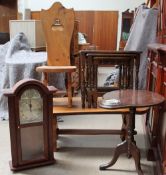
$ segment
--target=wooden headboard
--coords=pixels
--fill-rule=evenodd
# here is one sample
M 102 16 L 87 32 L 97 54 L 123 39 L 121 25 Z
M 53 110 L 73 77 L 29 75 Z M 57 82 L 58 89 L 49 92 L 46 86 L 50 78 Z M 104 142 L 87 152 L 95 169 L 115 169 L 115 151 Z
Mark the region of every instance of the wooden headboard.
M 99 46 L 98 47 L 99 49 L 104 50 L 116 50 L 117 45 L 117 41 L 118 21 L 118 11 L 75 11 L 75 17 L 79 22 L 79 27 L 78 31 L 87 34 L 88 41 L 87 42 L 93 45 Z M 35 11 L 31 12 L 31 18 L 34 19 L 40 19 L 40 11 Z
M 40 11 L 32 11 L 31 14 L 31 19 L 40 20 Z

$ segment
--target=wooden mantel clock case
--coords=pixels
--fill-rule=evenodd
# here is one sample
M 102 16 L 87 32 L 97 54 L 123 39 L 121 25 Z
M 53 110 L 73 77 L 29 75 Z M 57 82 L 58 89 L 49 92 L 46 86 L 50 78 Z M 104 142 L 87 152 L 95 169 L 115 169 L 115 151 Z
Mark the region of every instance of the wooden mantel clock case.
M 10 167 L 13 171 L 25 169 L 34 167 L 39 166 L 51 164 L 55 162 L 53 154 L 52 131 L 52 124 L 53 112 L 52 114 L 53 108 L 53 93 L 57 90 L 53 87 L 48 87 L 44 86 L 41 82 L 31 79 L 26 80 L 22 80 L 17 83 L 11 90 L 5 91 L 5 95 L 8 96 L 9 120 L 11 147 L 12 161 L 10 161 Z

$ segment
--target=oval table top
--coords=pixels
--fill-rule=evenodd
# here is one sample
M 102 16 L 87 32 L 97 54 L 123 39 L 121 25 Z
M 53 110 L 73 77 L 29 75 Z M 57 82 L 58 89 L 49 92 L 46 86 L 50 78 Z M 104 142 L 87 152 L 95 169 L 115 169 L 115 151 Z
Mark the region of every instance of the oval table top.
M 151 91 L 143 90 L 137 90 L 128 89 L 124 90 L 118 90 L 109 92 L 105 94 L 104 94 L 102 99 L 99 103 L 99 106 L 103 108 L 109 108 L 111 109 L 131 107 L 146 107 L 158 105 L 164 102 L 165 100 L 165 98 L 161 95 L 157 93 Z

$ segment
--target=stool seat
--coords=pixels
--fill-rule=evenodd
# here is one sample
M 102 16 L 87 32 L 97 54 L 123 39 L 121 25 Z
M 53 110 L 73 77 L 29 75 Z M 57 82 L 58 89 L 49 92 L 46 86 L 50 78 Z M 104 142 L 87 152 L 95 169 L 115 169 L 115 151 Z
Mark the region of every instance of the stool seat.
M 75 72 L 76 70 L 76 66 L 40 66 L 36 68 L 36 71 L 39 72 L 48 72 L 46 73 L 52 72 L 56 73 L 63 72 Z

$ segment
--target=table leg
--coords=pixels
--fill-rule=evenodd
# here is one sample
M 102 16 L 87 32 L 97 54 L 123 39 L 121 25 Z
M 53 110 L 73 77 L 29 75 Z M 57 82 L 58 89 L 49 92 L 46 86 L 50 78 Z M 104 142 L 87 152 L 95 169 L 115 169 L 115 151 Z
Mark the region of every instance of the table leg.
M 125 141 L 127 135 L 126 131 L 127 125 L 127 120 L 128 114 L 122 114 L 122 125 L 121 129 L 122 133 L 120 136 L 121 140 L 124 141 Z
M 120 144 L 118 144 L 114 152 L 113 158 L 112 159 L 109 163 L 101 165 L 100 168 L 100 170 L 104 170 L 111 166 L 115 164 L 119 157 L 121 153 L 126 153 L 134 158 L 135 163 L 137 172 L 138 172 L 138 175 L 143 175 L 143 173 L 140 164 L 140 152 L 138 148 L 135 143 L 134 138 L 134 133 L 135 119 L 135 115 L 136 109 L 135 107 L 131 107 L 130 110 L 130 115 L 128 117 L 127 134 L 128 132 L 126 140 Z
M 99 168 L 101 169 L 99 170 L 104 170 L 115 164 L 118 159 L 120 155 L 120 154 L 125 153 L 126 153 L 127 148 L 128 144 L 127 146 L 127 141 L 125 141 L 117 145 L 116 150 L 115 148 L 114 154 L 112 159 L 109 163 L 101 165 Z

